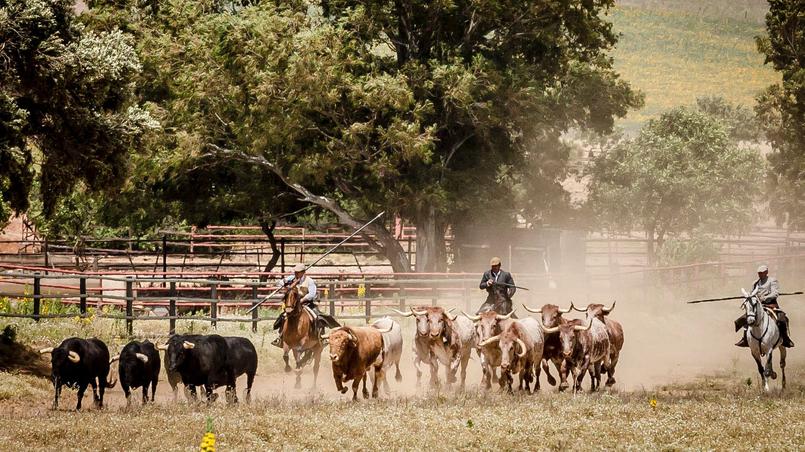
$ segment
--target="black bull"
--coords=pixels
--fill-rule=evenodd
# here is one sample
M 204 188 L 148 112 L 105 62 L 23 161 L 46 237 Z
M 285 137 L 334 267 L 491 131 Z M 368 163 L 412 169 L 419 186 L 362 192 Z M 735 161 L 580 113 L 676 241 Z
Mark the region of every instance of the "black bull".
M 208 401 L 214 401 L 216 396 L 211 392 L 217 387 L 226 386 L 227 401 L 237 402 L 236 389 L 236 379 L 243 374 L 247 374 L 247 387 L 245 396 L 248 402 L 256 372 L 258 360 L 255 347 L 248 339 L 240 337 L 224 337 L 217 335 L 173 335 L 168 342 L 165 357 L 165 366 L 169 382 L 175 391 L 179 381 L 187 387 L 192 398 L 196 398 L 196 386 L 204 386 Z
M 110 358 L 107 346 L 101 340 L 94 338 L 86 340 L 81 338 L 73 337 L 64 340 L 57 348 L 40 349 L 40 353 L 50 353 L 52 367 L 51 376 L 55 391 L 53 405 L 53 409 L 57 409 L 62 386 L 66 386 L 78 389 L 76 410 L 80 410 L 84 393 L 87 387 L 91 385 L 93 390 L 93 399 L 96 407 L 102 408 L 105 388 L 113 388 L 116 382 L 108 382 L 107 378 L 110 368 Z

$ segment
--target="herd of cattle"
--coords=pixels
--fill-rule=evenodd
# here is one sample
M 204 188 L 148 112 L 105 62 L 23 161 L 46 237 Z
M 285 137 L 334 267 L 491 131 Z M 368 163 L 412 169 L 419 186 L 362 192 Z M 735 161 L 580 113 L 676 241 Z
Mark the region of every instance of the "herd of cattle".
M 548 368 L 551 361 L 559 374 L 559 391 L 569 388 L 567 377 L 571 374 L 573 391 L 580 390 L 585 374 L 590 373 L 592 391 L 599 389 L 602 374 L 607 373 L 606 386 L 613 386 L 615 370 L 624 339 L 621 324 L 607 317 L 615 306 L 592 304 L 579 310 L 571 304 L 566 310 L 548 303 L 539 309 L 524 308 L 540 317 L 517 319 L 513 314 L 503 315 L 490 311 L 474 316 L 463 313 L 459 316 L 441 307 L 411 308 L 409 312 L 395 311 L 404 317 L 414 317 L 416 325 L 413 347 L 418 386 L 424 365 L 430 368 L 430 385 L 440 387 L 439 366 L 444 366 L 447 386 L 457 382 L 464 388 L 467 368 L 473 349 L 479 357 L 483 373 L 481 385 L 488 390 L 495 381 L 506 391 L 512 392 L 514 376 L 518 375 L 520 391 L 539 391 L 541 371 L 545 371 L 549 385 L 558 383 Z M 105 389 L 114 387 L 116 382 L 107 380 L 112 363 L 118 360 L 118 378 L 129 403 L 132 389 L 142 388 L 143 403 L 148 402 L 148 388 L 153 402 L 161 367 L 159 350 L 164 351 L 164 367 L 175 398 L 181 381 L 188 398 L 196 399 L 196 387 L 204 387 L 208 403 L 216 399 L 215 388 L 225 386 L 226 402 L 237 403 L 236 379 L 243 374 L 247 375 L 245 398 L 249 401 L 258 361 L 256 349 L 247 338 L 214 335 L 177 335 L 170 336 L 166 344 L 156 346 L 148 341 L 128 343 L 118 355 L 111 356 L 106 345 L 98 339 L 68 338 L 57 347 L 39 350 L 51 354 L 52 380 L 55 391 L 53 407 L 57 408 L 62 385 L 78 389 L 77 409 L 80 409 L 85 390 L 91 385 L 95 405 L 102 408 Z M 379 384 L 389 391 L 385 373 L 395 367 L 395 380 L 401 381 L 400 362 L 403 346 L 402 330 L 400 324 L 387 316 L 365 327 L 345 326 L 331 331 L 328 336 L 335 387 L 343 394 L 349 390 L 343 385 L 352 380 L 353 399 L 357 399 L 358 389 L 363 382 L 362 395 L 368 399 L 367 379 L 372 381 L 371 397 L 377 397 Z M 586 313 L 585 319 L 566 319 L 562 316 L 574 310 Z

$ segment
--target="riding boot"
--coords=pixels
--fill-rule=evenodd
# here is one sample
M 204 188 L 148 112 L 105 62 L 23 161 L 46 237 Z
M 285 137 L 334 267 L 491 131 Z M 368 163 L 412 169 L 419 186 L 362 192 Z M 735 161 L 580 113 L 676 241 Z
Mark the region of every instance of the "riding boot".
M 789 333 L 789 322 L 787 317 L 783 317 L 782 319 L 778 320 L 778 327 L 782 341 L 783 346 L 787 348 L 793 348 L 794 344 L 790 338 Z
M 278 330 L 278 336 L 270 343 L 273 345 L 280 348 L 283 348 L 282 341 L 282 328 L 284 321 L 285 313 L 281 313 L 278 317 L 273 326 L 273 330 L 274 329 Z
M 742 347 L 747 347 L 749 346 L 746 337 L 745 330 L 744 333 L 741 337 L 740 341 L 735 344 L 735 346 Z

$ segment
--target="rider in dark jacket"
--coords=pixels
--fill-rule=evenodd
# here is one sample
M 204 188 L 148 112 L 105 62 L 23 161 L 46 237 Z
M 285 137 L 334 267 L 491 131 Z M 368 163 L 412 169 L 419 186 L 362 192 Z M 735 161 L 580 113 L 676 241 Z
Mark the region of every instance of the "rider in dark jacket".
M 493 257 L 490 262 L 491 268 L 484 273 L 478 287 L 482 290 L 486 290 L 488 294 L 486 301 L 482 304 L 477 313 L 493 310 L 502 315 L 507 315 L 513 309 L 511 297 L 516 293 L 516 288 L 511 273 L 501 270 L 501 260 L 497 257 Z

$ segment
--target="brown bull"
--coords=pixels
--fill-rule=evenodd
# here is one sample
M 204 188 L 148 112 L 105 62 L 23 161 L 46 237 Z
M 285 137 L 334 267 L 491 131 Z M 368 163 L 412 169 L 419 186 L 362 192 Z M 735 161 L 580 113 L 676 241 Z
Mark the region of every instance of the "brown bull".
M 500 364 L 501 370 L 500 387 L 512 393 L 513 374 L 519 374 L 519 390 L 530 391 L 530 382 L 535 380 L 534 370 L 536 373 L 535 391 L 539 389 L 539 364 L 542 358 L 544 346 L 543 337 L 538 321 L 532 318 L 526 318 L 510 322 L 501 334 L 491 337 L 480 344 L 485 347 L 496 344 L 500 352 L 501 359 Z
M 486 389 L 490 389 L 492 384 L 497 382 L 497 368 L 501 363 L 501 351 L 496 343 L 488 343 L 484 346 L 481 344 L 488 339 L 501 334 L 512 321 L 513 310 L 507 315 L 501 315 L 494 311 L 485 311 L 475 316 L 468 315 L 462 311 L 462 314 L 474 322 L 479 344 L 478 349 L 483 373 L 481 384 Z
M 446 378 L 448 386 L 457 381 L 456 375 L 460 367 L 461 375 L 460 386 L 464 389 L 466 377 L 466 370 L 472 349 L 476 347 L 477 337 L 471 321 L 464 317 L 453 317 L 442 307 L 429 306 L 416 310 L 412 308 L 410 314 L 399 313 L 405 315 L 415 315 L 417 330 L 414 345 L 416 354 L 415 359 L 418 381 L 421 374 L 418 364 L 422 362 L 429 364 L 430 368 L 430 384 L 435 387 L 439 387 L 438 372 L 438 367 L 440 363 L 446 367 Z
M 563 360 L 561 349 L 561 345 L 558 333 L 544 333 L 544 346 L 543 357 L 540 364 L 545 372 L 548 383 L 552 386 L 556 386 L 556 381 L 550 372 L 548 361 L 553 363 L 560 377 L 560 381 L 559 390 L 562 391 L 568 387 L 567 381 L 563 379 L 560 370 Z M 530 308 L 524 304 L 524 308 L 529 312 L 541 315 L 541 324 L 550 328 L 558 326 L 568 322 L 561 316 L 572 311 L 572 303 L 570 308 L 562 309 L 558 306 L 553 304 L 545 304 L 539 309 L 534 309 Z
M 560 369 L 560 374 L 562 381 L 566 381 L 568 369 L 573 376 L 573 392 L 580 391 L 585 373 L 593 366 L 592 374 L 600 379 L 600 366 L 609 364 L 609 342 L 602 324 L 600 327 L 602 331 L 598 336 L 592 329 L 595 319 L 587 320 L 585 324 L 580 320 L 574 319 L 553 328 L 548 328 L 543 325 L 543 329 L 546 334 L 558 333 L 561 341 L 563 362 Z M 596 388 L 594 383 L 591 389 Z
M 624 341 L 624 336 L 623 329 L 620 323 L 606 316 L 615 308 L 615 302 L 613 301 L 612 305 L 608 308 L 601 304 L 590 304 L 584 309 L 575 309 L 581 312 L 586 312 L 587 319 L 595 318 L 604 323 L 609 338 L 610 346 L 610 362 L 609 366 L 602 369 L 609 375 L 605 385 L 609 387 L 616 383 L 614 376 L 615 370 Z
M 349 389 L 342 384 L 352 380 L 353 400 L 357 400 L 357 393 L 359 385 L 363 380 L 363 387 L 362 391 L 364 398 L 369 398 L 369 393 L 366 386 L 367 372 L 372 366 L 377 375 L 382 373 L 383 361 L 383 338 L 381 334 L 391 332 L 391 327 L 384 331 L 373 327 L 355 327 L 343 326 L 332 331 L 329 335 L 329 343 L 333 374 L 337 389 L 343 394 Z M 372 397 L 376 398 L 378 394 L 378 379 L 374 378 L 372 386 Z

